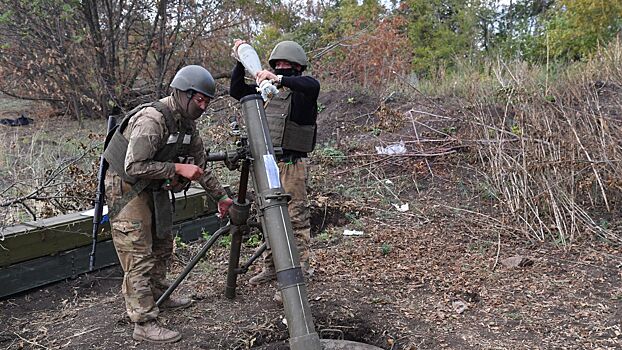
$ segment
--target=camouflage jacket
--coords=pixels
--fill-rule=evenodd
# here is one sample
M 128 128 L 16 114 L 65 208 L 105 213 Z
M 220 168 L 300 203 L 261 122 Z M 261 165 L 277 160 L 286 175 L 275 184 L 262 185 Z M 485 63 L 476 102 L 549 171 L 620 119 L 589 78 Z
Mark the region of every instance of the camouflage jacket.
M 161 162 L 153 160 L 156 153 L 165 146 L 169 135 L 166 125 L 164 116 L 152 107 L 147 107 L 132 116 L 123 134 L 129 141 L 124 163 L 127 174 L 133 177 L 145 179 L 172 179 L 175 175 L 175 165 L 171 162 Z M 197 182 L 209 193 L 218 199 L 225 194 L 221 184 L 206 165 L 207 154 L 194 121 L 185 120 L 184 123 L 190 123 L 192 131 L 192 137 L 188 152 L 190 156 L 194 158 L 194 164 L 198 166 L 204 170 L 203 176 Z M 177 104 L 171 95 L 160 100 L 172 111 L 176 121 L 181 122 L 181 117 Z

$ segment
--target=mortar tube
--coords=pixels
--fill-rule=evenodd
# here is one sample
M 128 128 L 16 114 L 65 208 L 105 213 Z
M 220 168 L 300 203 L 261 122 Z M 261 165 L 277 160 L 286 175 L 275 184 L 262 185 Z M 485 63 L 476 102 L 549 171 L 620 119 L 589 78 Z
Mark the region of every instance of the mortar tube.
M 241 249 L 242 239 L 244 232 L 243 226 L 233 225 L 232 224 L 230 232 L 231 237 L 230 250 L 226 283 L 225 290 L 225 296 L 229 299 L 235 298 L 236 294 L 238 270 Z
M 273 259 L 277 274 L 277 281 L 282 294 L 283 304 L 288 327 L 290 350 L 321 350 L 320 340 L 314 326 L 305 283 L 291 223 L 287 208 L 289 195 L 285 194 L 278 176 L 278 169 L 270 136 L 261 95 L 249 95 L 241 99 L 242 110 L 245 120 L 252 161 L 252 176 L 257 196 L 257 200 L 263 231 L 272 250 Z

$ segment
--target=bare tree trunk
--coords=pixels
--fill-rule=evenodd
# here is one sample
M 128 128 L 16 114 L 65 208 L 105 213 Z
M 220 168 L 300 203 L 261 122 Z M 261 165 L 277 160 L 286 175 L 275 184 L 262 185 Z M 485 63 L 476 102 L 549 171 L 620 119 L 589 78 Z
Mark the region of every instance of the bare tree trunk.
M 106 52 L 100 28 L 100 20 L 97 5 L 94 0 L 84 0 L 82 4 L 82 10 L 92 38 L 95 51 L 97 58 L 99 75 L 103 78 L 103 91 L 108 90 L 109 79 L 107 79 L 109 73 L 109 69 L 107 66 Z M 107 99 L 105 94 L 100 94 L 98 100 L 102 110 L 103 117 L 107 116 L 108 112 L 108 106 Z
M 166 72 L 166 67 L 165 63 L 166 57 L 166 40 L 167 36 L 166 33 L 167 13 L 166 15 L 167 1 L 165 0 L 161 0 L 158 7 L 158 16 L 160 17 L 158 39 L 158 49 L 156 53 L 157 71 L 156 92 L 156 96 L 159 100 L 164 94 L 163 91 L 165 88 L 163 83 Z

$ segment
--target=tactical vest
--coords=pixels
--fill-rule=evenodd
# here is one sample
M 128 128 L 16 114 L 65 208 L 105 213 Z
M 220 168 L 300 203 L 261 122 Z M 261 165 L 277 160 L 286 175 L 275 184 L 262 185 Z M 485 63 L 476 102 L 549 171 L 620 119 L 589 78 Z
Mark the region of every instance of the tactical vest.
M 316 125 L 300 125 L 291 120 L 291 102 L 293 94 L 292 90 L 286 89 L 275 96 L 269 101 L 265 109 L 266 116 L 270 134 L 272 141 L 274 147 L 282 147 L 283 149 L 301 152 L 309 152 L 313 151 L 315 145 Z
M 123 133 L 133 115 L 147 107 L 153 107 L 164 116 L 166 125 L 169 135 L 165 146 L 156 153 L 153 159 L 163 162 L 173 161 L 179 162 L 178 158 L 185 158 L 188 154 L 189 146 L 192 140 L 192 127 L 182 121 L 182 125 L 178 126 L 170 109 L 161 102 L 156 102 L 140 105 L 128 113 L 120 124 L 107 135 L 108 143 L 104 152 L 104 157 L 109 164 L 110 169 L 117 173 L 125 182 L 132 184 L 130 191 L 123 194 L 109 209 L 109 217 L 114 217 L 128 203 L 145 189 L 150 189 L 154 207 L 154 215 L 156 235 L 161 239 L 172 233 L 174 207 L 167 191 L 162 191 L 163 180 L 137 179 L 128 175 L 125 170 L 125 156 L 128 148 L 129 142 Z
M 131 118 L 137 113 L 147 107 L 153 107 L 164 116 L 169 135 L 165 146 L 155 154 L 154 160 L 162 162 L 178 161 L 178 158 L 186 157 L 192 138 L 192 128 L 188 125 L 181 125 L 181 130 L 178 126 L 170 109 L 160 101 L 140 105 L 129 112 L 118 126 L 111 131 L 112 134 L 109 142 L 104 152 L 104 157 L 113 171 L 120 176 L 123 181 L 132 184 L 136 183 L 137 179 L 127 174 L 125 170 L 125 158 L 129 143 L 129 141 L 123 134 Z M 159 187 L 161 180 L 156 180 L 150 187 Z

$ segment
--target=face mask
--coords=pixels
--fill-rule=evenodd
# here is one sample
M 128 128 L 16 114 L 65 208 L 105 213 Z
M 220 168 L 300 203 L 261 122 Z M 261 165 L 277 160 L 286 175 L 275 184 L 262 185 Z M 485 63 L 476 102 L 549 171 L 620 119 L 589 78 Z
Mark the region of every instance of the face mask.
M 285 69 L 275 69 L 275 74 L 289 77 L 290 76 L 298 76 L 302 73 L 293 68 L 289 68 Z
M 189 103 L 187 106 L 187 118 L 194 120 L 198 119 L 203 113 L 205 111 L 201 109 L 194 100 L 190 99 Z
M 174 96 L 177 102 L 180 107 L 180 113 L 184 119 L 196 120 L 205 112 L 191 99 L 191 94 L 177 90 L 176 89 Z

